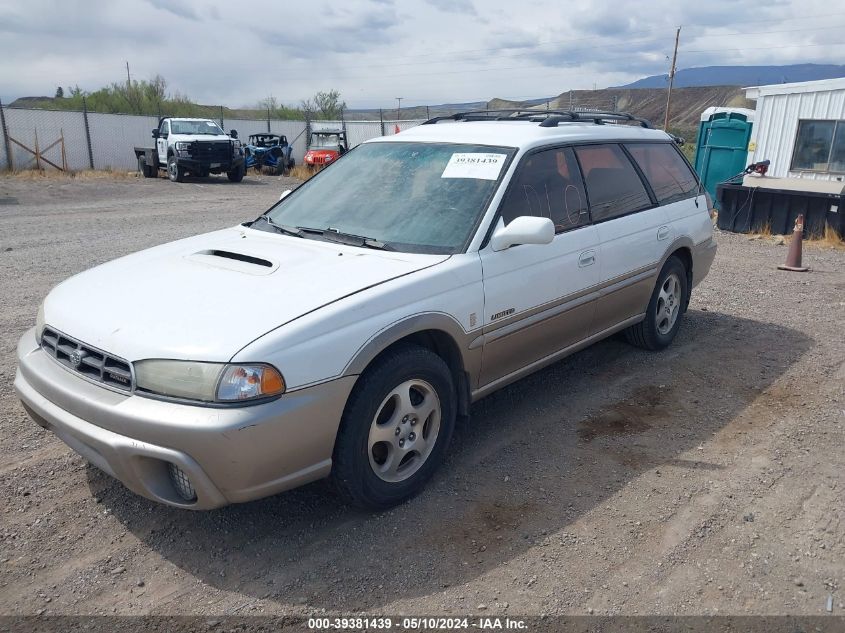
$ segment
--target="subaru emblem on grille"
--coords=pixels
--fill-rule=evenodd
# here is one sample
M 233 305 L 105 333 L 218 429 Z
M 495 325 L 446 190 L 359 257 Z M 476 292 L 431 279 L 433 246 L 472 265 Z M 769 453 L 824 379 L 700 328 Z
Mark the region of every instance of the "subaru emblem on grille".
M 85 354 L 85 352 L 81 350 L 75 350 L 69 354 L 69 359 L 70 363 L 76 368 L 80 365 Z

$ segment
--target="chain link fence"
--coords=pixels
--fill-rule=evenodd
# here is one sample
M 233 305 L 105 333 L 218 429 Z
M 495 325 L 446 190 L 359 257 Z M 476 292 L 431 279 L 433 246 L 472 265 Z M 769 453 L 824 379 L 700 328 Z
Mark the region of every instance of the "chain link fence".
M 151 131 L 158 126 L 158 117 L 152 116 L 13 108 L 0 105 L 0 170 L 20 170 L 38 167 L 49 169 L 51 165 L 72 171 L 90 169 L 134 170 L 138 167 L 133 147 L 154 147 Z M 308 122 L 301 120 L 281 120 L 269 118 L 262 120 L 234 119 L 216 119 L 226 131 L 237 130 L 240 139 L 246 143 L 249 135 L 269 132 L 286 136 L 293 149 L 293 158 L 301 165 L 308 143 Z M 420 124 L 423 120 L 343 121 L 321 121 L 319 127 L 345 128 L 350 148 L 372 138 L 388 135 Z

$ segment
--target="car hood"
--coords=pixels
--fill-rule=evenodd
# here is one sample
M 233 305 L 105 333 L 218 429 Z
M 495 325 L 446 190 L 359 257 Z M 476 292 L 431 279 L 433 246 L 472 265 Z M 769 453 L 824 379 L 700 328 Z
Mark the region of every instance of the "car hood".
M 44 302 L 45 323 L 89 345 L 131 361 L 147 358 L 191 359 L 224 362 L 230 360 L 239 350 L 269 331 L 342 298 L 387 281 L 445 261 L 449 256 L 393 253 L 268 233 L 239 226 L 155 247 L 113 261 L 74 276 L 53 289 Z

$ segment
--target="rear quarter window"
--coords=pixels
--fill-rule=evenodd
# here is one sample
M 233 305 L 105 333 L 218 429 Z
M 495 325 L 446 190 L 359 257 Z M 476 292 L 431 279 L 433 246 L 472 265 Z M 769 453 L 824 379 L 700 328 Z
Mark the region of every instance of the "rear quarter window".
M 694 196 L 698 188 L 698 181 L 695 175 L 673 144 L 667 143 L 638 143 L 626 144 L 626 148 L 645 176 L 660 204 L 666 204 Z
M 637 172 L 621 148 L 615 144 L 577 146 L 576 151 L 583 175 L 589 199 L 590 209 L 593 221 L 602 221 L 641 210 L 653 204 Z

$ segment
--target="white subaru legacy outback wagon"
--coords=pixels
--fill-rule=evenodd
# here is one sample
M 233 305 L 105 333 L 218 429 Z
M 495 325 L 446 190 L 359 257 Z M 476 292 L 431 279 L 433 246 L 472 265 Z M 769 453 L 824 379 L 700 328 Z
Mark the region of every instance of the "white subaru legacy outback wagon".
M 148 499 L 184 508 L 205 509 L 256 499 L 329 476 L 344 499 L 362 507 L 385 508 L 418 492 L 444 458 L 457 416 L 469 414 L 471 402 L 622 329 L 631 343 L 655 351 L 668 346 L 677 333 L 693 287 L 707 275 L 716 251 L 707 201 L 697 178 L 669 135 L 625 114 L 499 111 L 460 114 L 362 144 L 291 193 L 254 221 L 145 250 L 80 273 L 52 289 L 38 312 L 37 325 L 20 339 L 15 389 L 31 417 L 95 465 Z

